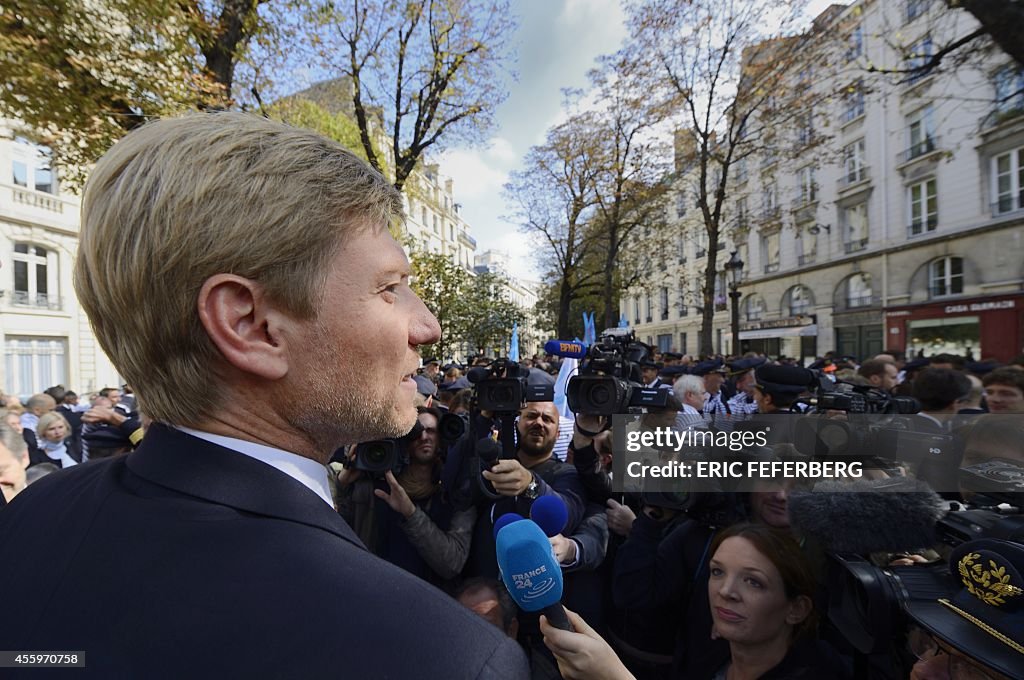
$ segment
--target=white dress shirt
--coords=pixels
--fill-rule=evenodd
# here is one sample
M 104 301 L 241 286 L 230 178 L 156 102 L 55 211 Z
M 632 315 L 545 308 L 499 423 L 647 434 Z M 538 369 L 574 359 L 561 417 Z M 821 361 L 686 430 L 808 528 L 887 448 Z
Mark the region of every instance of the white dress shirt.
M 176 429 L 193 436 L 258 460 L 285 473 L 311 490 L 333 509 L 334 506 L 328 481 L 328 469 L 323 465 L 311 459 L 279 449 L 240 439 L 207 433 L 189 428 L 177 426 Z

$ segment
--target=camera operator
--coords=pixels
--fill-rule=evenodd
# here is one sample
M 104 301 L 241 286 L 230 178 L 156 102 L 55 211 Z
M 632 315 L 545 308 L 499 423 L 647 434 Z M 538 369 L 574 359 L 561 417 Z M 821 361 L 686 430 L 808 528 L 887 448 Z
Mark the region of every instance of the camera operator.
M 910 416 L 911 427 L 917 432 L 941 434 L 948 434 L 959 404 L 971 391 L 971 383 L 962 371 L 944 368 L 928 368 L 921 371 L 914 380 L 912 394 L 921 404 L 920 412 Z M 947 499 L 958 500 L 960 495 L 953 491 L 958 485 L 957 472 L 962 457 L 963 445 L 959 437 L 954 433 L 952 455 L 949 460 L 941 462 L 923 462 L 916 471 L 916 476 L 929 484 Z
M 371 552 L 436 585 L 445 585 L 460 573 L 466 561 L 476 517 L 476 507 L 454 509 L 442 491 L 440 477 L 443 457 L 440 450 L 441 442 L 438 427 L 442 414 L 435 408 L 417 407 L 418 420 L 423 430 L 407 444 L 408 465 L 396 476 L 390 469 L 384 476 L 385 487 L 362 471 L 346 468 L 339 476 L 338 511 L 353 528 Z

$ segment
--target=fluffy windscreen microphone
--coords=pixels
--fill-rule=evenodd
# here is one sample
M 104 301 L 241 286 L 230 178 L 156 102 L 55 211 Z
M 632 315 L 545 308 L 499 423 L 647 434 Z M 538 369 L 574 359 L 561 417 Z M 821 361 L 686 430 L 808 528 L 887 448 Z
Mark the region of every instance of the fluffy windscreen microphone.
M 559 497 L 552 495 L 544 495 L 539 497 L 531 504 L 530 517 L 544 532 L 549 537 L 555 536 L 562 533 L 566 526 L 568 519 L 568 510 L 564 501 Z
M 794 491 L 787 496 L 791 523 L 800 533 L 821 543 L 827 551 L 866 554 L 880 551 L 895 552 L 912 551 L 931 546 L 935 541 L 935 524 L 946 512 L 942 499 L 925 483 L 918 480 L 896 478 L 883 480 L 863 480 L 850 483 L 838 482 L 821 482 L 811 491 Z

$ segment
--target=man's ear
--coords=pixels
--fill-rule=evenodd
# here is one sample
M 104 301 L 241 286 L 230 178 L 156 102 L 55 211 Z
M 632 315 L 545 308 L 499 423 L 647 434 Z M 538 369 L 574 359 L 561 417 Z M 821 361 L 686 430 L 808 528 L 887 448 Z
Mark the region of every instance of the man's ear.
M 289 366 L 287 349 L 282 331 L 285 314 L 267 298 L 260 284 L 250 279 L 230 274 L 216 274 L 205 281 L 198 295 L 198 310 L 201 322 L 208 335 L 227 363 L 239 370 L 267 380 L 277 380 L 287 374 Z

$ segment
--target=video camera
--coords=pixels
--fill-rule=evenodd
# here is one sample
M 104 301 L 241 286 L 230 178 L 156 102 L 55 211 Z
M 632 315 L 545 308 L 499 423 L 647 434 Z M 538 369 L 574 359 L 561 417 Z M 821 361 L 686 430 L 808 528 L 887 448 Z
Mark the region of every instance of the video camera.
M 342 460 L 344 466 L 365 472 L 374 477 L 383 477 L 389 470 L 397 477 L 409 463 L 408 453 L 409 444 L 419 438 L 425 429 L 418 419 L 410 431 L 401 437 L 369 441 L 358 444 L 354 458 Z M 438 423 L 438 430 L 441 441 L 449 444 L 462 437 L 466 430 L 466 420 L 461 416 L 445 412 Z
M 950 460 L 954 451 L 950 435 L 916 431 L 913 422 L 906 417 L 920 412 L 920 404 L 914 398 L 893 396 L 882 390 L 867 386 L 839 383 L 850 388 L 846 390 L 836 390 L 834 385 L 827 377 L 815 371 L 818 383 L 811 386 L 812 396 L 797 401 L 810 407 L 805 416 L 798 419 L 793 430 L 793 444 L 801 454 L 826 458 L 846 457 L 864 458 L 870 455 L 883 460 L 897 460 L 911 463 Z M 846 418 L 830 418 L 825 415 L 829 410 L 846 412 Z
M 474 410 L 487 411 L 497 416 L 518 414 L 528 402 L 553 401 L 553 387 L 549 385 L 531 385 L 527 380 L 530 370 L 506 358 L 498 358 L 486 367 L 477 367 L 470 370 L 466 376 L 473 385 Z
M 667 401 L 667 391 L 642 387 L 640 364 L 648 355 L 648 347 L 636 341 L 634 333 L 625 329 L 605 329 L 597 343 L 589 348 L 579 367 L 579 373 L 569 380 L 566 391 L 569 408 L 576 413 L 606 416 L 629 413 L 631 409 L 647 407 L 665 408 Z

